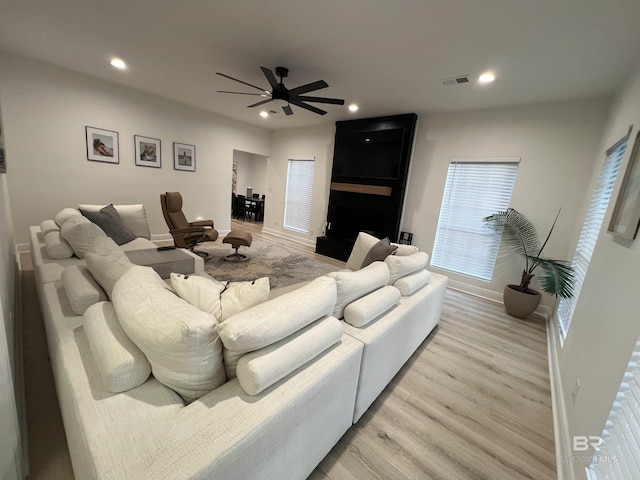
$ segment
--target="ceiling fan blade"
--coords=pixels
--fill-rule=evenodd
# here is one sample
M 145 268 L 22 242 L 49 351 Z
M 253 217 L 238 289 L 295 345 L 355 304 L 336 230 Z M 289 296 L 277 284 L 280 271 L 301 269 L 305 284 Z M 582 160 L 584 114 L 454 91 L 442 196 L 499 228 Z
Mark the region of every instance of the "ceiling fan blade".
M 296 96 L 296 99 L 301 101 L 310 102 L 329 104 L 344 105 L 345 101 L 342 99 L 327 98 L 323 97 L 301 96 Z
M 247 108 L 250 108 L 265 104 L 272 101 L 272 98 L 269 98 L 269 99 L 261 101 L 251 105 L 247 106 Z
M 316 107 L 303 103 L 303 102 L 296 99 L 290 99 L 290 103 L 297 106 L 308 110 L 314 113 L 321 115 L 325 115 L 327 112 Z
M 218 90 L 217 93 L 239 94 L 243 95 L 260 96 L 266 97 L 269 96 L 265 93 L 260 94 L 256 93 L 239 92 L 231 91 L 222 91 Z
M 272 71 L 269 69 L 265 67 L 260 67 L 263 73 L 267 79 L 272 88 L 276 88 L 278 85 L 278 83 Z
M 294 88 L 289 91 L 290 95 L 300 95 L 311 91 L 318 90 L 323 88 L 327 88 L 329 86 L 323 79 L 318 81 L 314 82 Z
M 282 107 L 283 110 L 286 115 L 293 115 L 293 112 L 290 106 L 291 105 L 287 105 Z
M 225 74 L 218 72 L 216 72 L 216 74 L 221 76 L 235 81 L 246 85 L 259 90 L 262 92 L 269 93 L 265 89 L 251 84 L 235 78 Z

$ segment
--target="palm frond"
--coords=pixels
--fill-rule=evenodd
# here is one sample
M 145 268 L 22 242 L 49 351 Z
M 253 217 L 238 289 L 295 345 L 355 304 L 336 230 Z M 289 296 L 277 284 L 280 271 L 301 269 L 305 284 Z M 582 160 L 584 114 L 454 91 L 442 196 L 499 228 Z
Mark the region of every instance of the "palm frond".
M 563 298 L 571 298 L 574 294 L 573 288 L 574 280 L 574 274 L 569 262 L 550 259 L 538 259 L 538 266 L 544 271 L 544 275 L 539 277 L 542 289 L 549 294 Z
M 510 208 L 509 209 L 489 216 L 484 219 L 485 224 L 494 231 L 502 234 L 502 241 L 511 247 L 516 254 L 527 256 L 535 256 L 541 249 L 539 236 L 535 227 L 526 217 L 514 209 Z

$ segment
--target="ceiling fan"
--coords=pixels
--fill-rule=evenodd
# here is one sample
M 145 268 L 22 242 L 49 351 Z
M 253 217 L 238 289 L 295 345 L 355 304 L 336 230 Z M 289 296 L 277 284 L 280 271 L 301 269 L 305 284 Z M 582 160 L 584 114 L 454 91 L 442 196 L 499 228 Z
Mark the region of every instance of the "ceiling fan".
M 326 115 L 326 111 L 309 104 L 305 102 L 341 105 L 345 103 L 343 99 L 309 96 L 304 95 L 304 94 L 330 86 L 323 80 L 317 81 L 291 89 L 286 88 L 282 80 L 288 76 L 288 69 L 284 67 L 276 67 L 275 73 L 281 79 L 278 81 L 271 70 L 264 67 L 260 67 L 263 73 L 267 79 L 272 89 L 271 92 L 265 89 L 222 73 L 216 72 L 216 74 L 259 90 L 262 93 L 254 93 L 227 91 L 222 91 L 218 90 L 218 93 L 224 93 L 261 96 L 269 98 L 248 106 L 248 108 L 256 107 L 272 101 L 277 101 L 281 104 L 283 112 L 287 115 L 292 115 L 293 112 L 290 105 L 294 105 L 320 115 Z

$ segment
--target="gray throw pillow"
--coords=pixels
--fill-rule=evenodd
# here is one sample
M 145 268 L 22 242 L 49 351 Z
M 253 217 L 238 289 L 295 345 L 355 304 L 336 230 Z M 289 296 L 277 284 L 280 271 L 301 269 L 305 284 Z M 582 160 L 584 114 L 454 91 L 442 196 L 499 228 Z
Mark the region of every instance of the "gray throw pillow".
M 360 268 L 363 268 L 376 261 L 384 261 L 387 256 L 392 254 L 399 248 L 395 245 L 391 245 L 389 238 L 384 238 L 371 247 L 371 248 L 365 257 Z
M 107 236 L 111 237 L 118 245 L 122 245 L 135 239 L 136 235 L 129 229 L 125 226 L 119 214 L 112 203 L 100 209 L 102 210 L 95 212 L 79 209 L 83 216 L 84 216 L 97 225 L 105 232 Z

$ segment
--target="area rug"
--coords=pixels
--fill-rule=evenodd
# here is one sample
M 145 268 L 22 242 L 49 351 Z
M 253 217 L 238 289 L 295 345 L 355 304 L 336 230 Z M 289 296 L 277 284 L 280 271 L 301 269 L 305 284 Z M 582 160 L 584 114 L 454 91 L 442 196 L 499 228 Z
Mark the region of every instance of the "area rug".
M 225 261 L 224 257 L 234 252 L 233 248 L 229 245 L 222 245 L 218 243 L 206 243 L 198 246 L 197 250 L 207 252 L 211 257 L 205 261 L 205 271 L 214 278 L 221 281 L 250 281 L 263 277 L 269 277 L 271 289 L 288 286 L 313 279 L 330 272 L 340 270 L 340 267 L 291 252 L 285 247 L 255 239 L 250 247 L 240 247 L 240 253 L 247 255 L 248 259 L 242 262 L 233 262 Z

